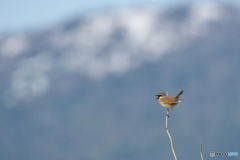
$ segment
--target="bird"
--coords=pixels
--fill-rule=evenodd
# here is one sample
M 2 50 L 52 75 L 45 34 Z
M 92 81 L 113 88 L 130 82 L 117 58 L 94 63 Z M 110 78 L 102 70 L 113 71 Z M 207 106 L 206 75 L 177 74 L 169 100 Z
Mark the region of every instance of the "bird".
M 169 114 L 178 103 L 181 103 L 181 99 L 179 99 L 181 95 L 183 93 L 183 89 L 176 97 L 172 97 L 168 96 L 168 92 L 166 96 L 164 93 L 160 93 L 154 96 L 157 96 L 156 100 L 157 98 L 159 102 L 163 107 L 167 108 L 167 115 L 169 118 Z M 170 112 L 169 111 L 169 109 L 171 109 Z

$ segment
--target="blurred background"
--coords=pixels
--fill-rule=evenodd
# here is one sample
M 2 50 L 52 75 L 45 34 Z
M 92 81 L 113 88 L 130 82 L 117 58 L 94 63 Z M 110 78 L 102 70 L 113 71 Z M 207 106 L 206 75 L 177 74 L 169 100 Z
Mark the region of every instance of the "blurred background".
M 221 152 L 240 152 L 240 107 L 239 103 L 240 95 L 240 2 L 232 0 L 211 1 L 183 0 L 177 1 L 135 0 L 125 1 L 93 0 L 85 1 L 61 0 L 55 1 L 38 0 L 32 1 L 28 0 L 18 1 L 9 0 L 1 2 L 0 29 L 0 160 L 9 160 L 133 160 L 159 159 L 163 160 L 174 159 L 171 149 L 170 141 L 165 129 L 166 108 L 162 107 L 155 98 L 156 93 L 168 91 L 169 96 L 175 96 L 183 89 L 182 102 L 171 112 L 168 125 L 178 159 L 200 159 L 200 141 L 203 145 L 203 158 L 210 159 L 210 151 Z M 227 159 L 224 157 L 215 157 L 215 159 Z M 240 159 L 238 157 L 231 157 L 232 160 Z

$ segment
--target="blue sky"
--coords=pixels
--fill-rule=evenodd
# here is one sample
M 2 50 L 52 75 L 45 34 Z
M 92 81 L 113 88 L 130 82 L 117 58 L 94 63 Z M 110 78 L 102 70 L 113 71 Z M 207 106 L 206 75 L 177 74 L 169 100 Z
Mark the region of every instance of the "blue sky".
M 64 20 L 70 17 L 90 10 L 94 10 L 104 8 L 116 8 L 132 6 L 143 5 L 151 5 L 158 6 L 164 8 L 196 2 L 206 2 L 206 0 L 153 0 L 123 0 L 119 1 L 107 0 L 84 0 L 86 1 L 78 0 L 80 1 L 72 0 L 50 0 L 52 1 L 44 0 L 23 0 L 19 1 L 13 0 L 0 0 L 0 12 L 1 10 L 0 19 L 0 34 L 22 31 L 32 29 L 32 30 L 48 26 L 51 26 Z M 229 4 L 235 4 L 239 5 L 240 3 L 235 0 L 208 0 L 208 2 L 223 2 Z

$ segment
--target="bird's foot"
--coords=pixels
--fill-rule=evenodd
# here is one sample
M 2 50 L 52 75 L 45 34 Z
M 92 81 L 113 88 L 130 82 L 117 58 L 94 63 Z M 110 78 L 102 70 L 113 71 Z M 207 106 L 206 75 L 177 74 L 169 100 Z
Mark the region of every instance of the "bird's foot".
M 169 114 L 165 115 L 168 117 L 169 117 Z

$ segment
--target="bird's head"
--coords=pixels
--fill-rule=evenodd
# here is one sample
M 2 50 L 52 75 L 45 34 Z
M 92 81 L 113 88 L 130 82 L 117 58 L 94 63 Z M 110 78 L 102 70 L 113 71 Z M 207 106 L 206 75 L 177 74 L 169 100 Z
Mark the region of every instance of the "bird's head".
M 158 93 L 160 94 L 154 95 L 158 97 L 155 99 L 160 99 L 165 96 L 167 96 L 163 93 Z

